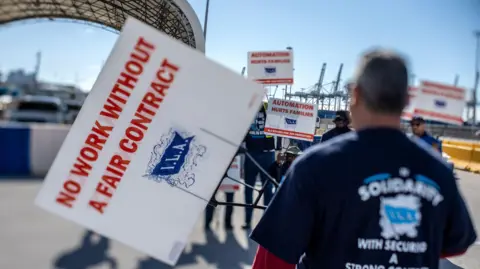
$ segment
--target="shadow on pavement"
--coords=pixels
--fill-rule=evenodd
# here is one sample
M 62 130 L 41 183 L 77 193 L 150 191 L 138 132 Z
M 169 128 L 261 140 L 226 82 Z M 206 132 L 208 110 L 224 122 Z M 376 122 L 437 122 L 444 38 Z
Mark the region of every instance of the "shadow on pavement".
M 177 266 L 188 265 L 192 265 L 197 263 L 197 257 L 201 257 L 203 259 L 209 264 L 213 264 L 220 269 L 242 269 L 244 264 L 251 265 L 256 252 L 257 245 L 250 241 L 248 249 L 245 249 L 240 245 L 232 232 L 227 232 L 225 242 L 222 243 L 214 233 L 209 230 L 206 234 L 206 244 L 193 244 L 191 251 L 182 255 L 178 261 Z M 168 269 L 173 268 L 152 258 L 145 258 L 147 259 L 140 260 L 136 269 Z
M 442 259 L 441 261 L 440 259 L 439 269 L 465 269 L 462 267 L 460 267 L 454 264 L 448 260 L 446 259 Z
M 85 269 L 102 264 L 107 264 L 109 269 L 117 269 L 117 261 L 107 253 L 110 247 L 110 241 L 105 237 L 98 235 L 91 231 L 87 231 L 84 235 L 81 245 L 76 249 L 63 253 L 55 260 L 54 267 L 56 269 Z M 98 236 L 98 240 L 94 239 Z
M 190 252 L 182 254 L 176 266 L 189 265 L 196 265 L 200 256 L 205 261 L 210 265 L 214 265 L 220 269 L 242 269 L 244 265 L 248 265 L 252 264 L 256 252 L 257 246 L 254 242 L 250 241 L 248 249 L 244 249 L 238 242 L 233 232 L 227 232 L 225 242 L 221 242 L 216 234 L 211 231 L 206 231 L 206 244 L 193 244 Z M 110 247 L 110 241 L 105 237 L 98 235 L 91 231 L 87 231 L 84 235 L 80 246 L 75 249 L 63 253 L 55 260 L 54 269 L 88 269 L 95 266 L 107 264 L 109 269 L 117 269 L 117 262 L 113 257 L 109 256 L 108 251 Z M 171 269 L 175 268 L 149 257 L 139 260 L 135 269 Z M 439 265 L 439 269 L 465 269 L 454 264 L 448 260 L 442 259 Z M 94 239 L 98 236 L 98 240 Z M 245 232 L 244 236 L 247 236 Z

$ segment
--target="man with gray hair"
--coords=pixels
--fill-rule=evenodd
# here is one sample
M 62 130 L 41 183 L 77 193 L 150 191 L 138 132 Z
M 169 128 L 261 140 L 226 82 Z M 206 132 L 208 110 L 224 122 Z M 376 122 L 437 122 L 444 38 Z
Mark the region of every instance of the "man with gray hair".
M 351 132 L 317 145 L 309 149 L 292 164 L 286 174 L 286 178 L 250 237 L 260 245 L 252 269 L 289 269 L 293 268 L 312 269 L 344 268 L 348 269 L 367 268 L 387 269 L 400 268 L 439 268 L 439 258 L 463 254 L 476 239 L 476 234 L 464 200 L 460 194 L 452 171 L 437 152 L 408 138 L 401 130 L 400 119 L 408 97 L 408 69 L 405 60 L 396 53 L 383 50 L 373 50 L 362 57 L 351 91 L 350 111 L 355 132 Z

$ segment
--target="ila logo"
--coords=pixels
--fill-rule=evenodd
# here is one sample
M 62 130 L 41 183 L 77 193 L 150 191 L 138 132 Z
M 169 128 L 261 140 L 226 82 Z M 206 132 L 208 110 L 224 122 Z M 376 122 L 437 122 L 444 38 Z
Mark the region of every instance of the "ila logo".
M 284 127 L 287 129 L 295 129 L 297 124 L 297 119 L 289 118 L 286 117 L 284 118 L 285 122 Z
M 206 146 L 196 144 L 196 137 L 187 133 L 178 131 L 171 129 L 168 134 L 163 136 L 158 144 L 154 146 L 150 160 L 146 170 L 146 176 L 150 179 L 159 182 L 164 181 L 173 186 L 181 185 L 187 188 L 191 186 L 195 183 L 195 176 L 194 169 L 197 165 L 198 160 L 205 156 L 206 150 Z
M 264 67 L 264 70 L 265 76 L 275 76 L 277 71 L 276 67 L 274 66 L 266 66 L 268 67 Z
M 421 205 L 420 198 L 412 195 L 405 195 L 401 194 L 391 198 L 381 198 L 380 213 L 380 219 L 379 224 L 382 229 L 381 236 L 387 239 L 394 238 L 398 240 L 400 235 L 405 235 L 411 238 L 417 237 L 417 228 L 421 222 L 421 216 L 420 207 Z
M 285 118 L 285 123 L 288 125 L 295 125 L 297 124 L 297 120 L 295 119 Z

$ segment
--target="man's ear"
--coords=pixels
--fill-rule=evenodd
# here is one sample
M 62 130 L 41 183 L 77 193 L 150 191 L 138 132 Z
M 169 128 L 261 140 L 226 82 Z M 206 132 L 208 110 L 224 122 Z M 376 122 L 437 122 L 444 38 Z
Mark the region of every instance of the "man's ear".
M 351 95 L 350 105 L 351 107 L 355 107 L 358 106 L 360 99 L 360 91 L 359 87 L 355 85 L 356 86 L 353 86 L 350 93 Z

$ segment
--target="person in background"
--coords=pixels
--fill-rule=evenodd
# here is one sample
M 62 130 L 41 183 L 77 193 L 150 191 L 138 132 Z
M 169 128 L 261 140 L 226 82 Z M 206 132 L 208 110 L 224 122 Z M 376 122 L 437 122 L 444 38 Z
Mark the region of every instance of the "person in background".
M 274 178 L 279 184 L 283 181 L 285 175 L 288 169 L 296 158 L 301 154 L 301 150 L 296 146 L 291 146 L 287 148 L 287 149 L 283 155 L 283 156 L 279 153 L 278 157 L 277 155 L 277 160 L 271 165 L 268 171 L 269 171 L 270 176 Z
M 237 185 L 224 184 L 228 177 L 228 169 L 223 180 L 223 181 L 218 190 L 224 192 L 225 196 L 225 202 L 230 203 L 234 202 L 235 191 L 238 191 Z M 228 231 L 233 229 L 232 221 L 233 207 L 232 205 L 226 205 L 225 208 L 224 229 Z M 211 223 L 213 219 L 215 211 L 215 207 L 211 205 L 207 205 L 205 212 L 205 222 L 204 226 L 205 230 L 211 230 Z M 213 196 L 209 202 L 214 203 L 215 196 Z M 235 159 L 233 159 L 229 169 L 232 169 L 232 165 L 234 164 Z M 242 170 L 238 167 L 235 169 L 239 169 L 241 174 Z M 244 177 L 240 174 L 240 179 Z M 238 163 L 235 165 L 240 165 Z
M 355 131 L 342 135 L 342 139 L 336 139 L 314 146 L 296 160 L 287 171 L 286 178 L 250 236 L 259 246 L 252 269 L 285 269 L 390 268 L 421 268 L 438 269 L 440 259 L 461 255 L 476 241 L 477 236 L 467 207 L 451 171 L 439 154 L 422 142 L 407 137 L 401 129 L 401 115 L 408 101 L 409 71 L 403 58 L 392 52 L 376 49 L 362 56 L 353 85 L 350 89 L 350 109 Z
M 264 130 L 266 119 L 266 108 L 267 104 L 263 103 L 258 112 L 245 138 L 245 145 L 248 152 L 253 158 L 264 170 L 268 170 L 269 166 L 275 161 L 275 141 L 273 136 L 268 136 L 264 134 Z M 268 176 L 262 173 L 256 165 L 250 158 L 245 156 L 244 169 L 245 183 L 251 186 L 255 186 L 258 174 L 260 177 L 262 184 L 269 180 Z M 251 224 L 253 213 L 253 208 L 245 207 L 245 222 L 242 228 L 247 230 L 251 228 Z M 245 196 L 245 204 L 253 204 L 253 190 L 250 188 L 244 188 Z M 268 205 L 273 195 L 273 192 L 265 192 L 263 196 L 264 204 Z
M 347 111 L 336 111 L 336 116 L 333 121 L 335 125 L 336 126 L 332 129 L 323 134 L 321 138 L 321 143 L 329 140 L 337 136 L 350 132 L 351 130 L 348 126 L 350 122 Z
M 274 178 L 277 183 L 280 183 L 281 178 L 280 176 L 281 172 L 280 172 L 282 165 L 284 161 L 284 157 L 282 153 L 280 151 L 277 155 L 276 159 L 270 166 L 267 171 L 272 178 Z
M 412 132 L 415 136 L 419 138 L 431 146 L 436 150 L 440 152 L 442 152 L 441 142 L 432 136 L 427 132 L 425 130 L 425 120 L 421 117 L 417 116 L 413 116 L 410 123 L 412 131 Z
M 288 170 L 296 158 L 301 155 L 302 151 L 296 146 L 292 146 L 288 148 L 287 149 L 285 153 L 285 160 L 283 164 L 282 165 L 280 172 L 280 183 L 282 183 Z
M 225 230 L 229 231 L 233 229 L 232 221 L 233 207 L 230 205 L 225 206 L 224 226 Z M 209 205 L 207 205 L 205 212 L 205 224 L 204 226 L 205 230 L 211 230 L 211 225 L 214 215 L 216 207 Z M 233 203 L 234 201 L 234 195 L 235 190 L 231 189 L 227 190 L 224 190 L 225 196 L 225 201 L 228 203 Z M 213 201 L 213 196 L 212 199 Z

